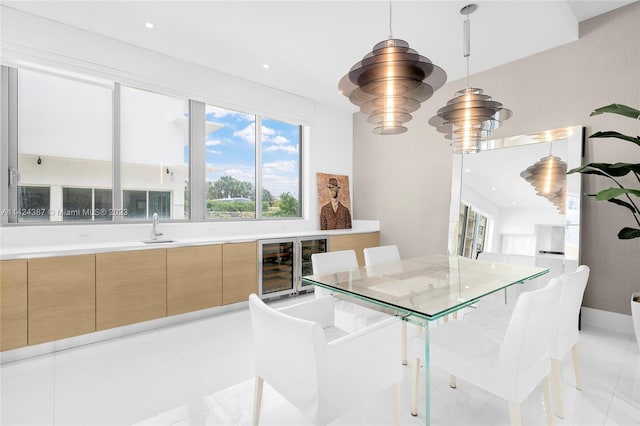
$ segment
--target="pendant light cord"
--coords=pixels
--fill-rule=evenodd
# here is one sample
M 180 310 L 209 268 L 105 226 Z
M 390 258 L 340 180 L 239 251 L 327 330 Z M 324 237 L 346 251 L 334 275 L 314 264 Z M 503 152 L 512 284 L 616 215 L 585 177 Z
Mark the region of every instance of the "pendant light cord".
M 470 81 L 469 77 L 470 71 L 470 31 L 469 8 L 467 7 L 463 10 L 465 10 L 465 20 L 463 23 L 464 44 L 463 53 L 465 57 L 466 61 L 466 88 L 470 88 Z
M 389 0 L 389 39 L 393 39 L 392 24 L 392 2 L 393 1 Z

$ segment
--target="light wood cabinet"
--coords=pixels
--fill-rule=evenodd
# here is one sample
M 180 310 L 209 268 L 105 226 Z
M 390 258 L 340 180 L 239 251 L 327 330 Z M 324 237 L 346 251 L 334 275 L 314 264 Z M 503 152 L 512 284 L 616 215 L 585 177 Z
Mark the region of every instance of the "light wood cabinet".
M 8 260 L 0 261 L 0 350 L 3 351 L 22 347 L 27 345 L 27 272 L 27 260 L 20 259 L 18 260 Z
M 167 315 L 173 315 L 222 305 L 222 245 L 209 245 L 207 246 L 185 247 L 167 249 Z
M 223 277 L 222 304 L 229 304 L 248 300 L 248 296 L 252 293 L 258 293 L 258 279 L 257 266 L 258 262 L 257 247 L 257 242 L 238 243 L 228 243 L 223 245 Z
M 95 331 L 95 254 L 87 255 L 29 259 L 28 264 L 28 344 L 32 345 L 79 335 Z
M 102 330 L 158 318 L 166 317 L 166 249 L 154 249 L 96 254 L 96 330 Z
M 331 235 L 329 246 L 330 251 L 334 251 L 347 250 L 351 249 L 355 250 L 359 266 L 365 266 L 363 249 L 366 248 L 379 246 L 380 242 L 379 236 L 379 232 L 372 232 L 368 233 L 351 234 L 337 235 Z

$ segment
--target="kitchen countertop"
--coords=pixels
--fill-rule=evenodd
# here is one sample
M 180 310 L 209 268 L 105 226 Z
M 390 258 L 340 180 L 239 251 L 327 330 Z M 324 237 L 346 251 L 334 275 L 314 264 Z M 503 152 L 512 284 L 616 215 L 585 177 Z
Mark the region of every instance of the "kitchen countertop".
M 196 238 L 190 237 L 182 238 L 178 236 L 159 236 L 157 241 L 167 241 L 165 242 L 147 243 L 143 242 L 151 239 L 124 241 L 109 241 L 99 242 L 95 241 L 42 244 L 20 247 L 3 247 L 0 251 L 0 260 L 23 259 L 100 253 L 182 247 L 216 244 L 244 242 L 271 239 L 302 237 L 340 235 L 366 233 L 380 231 L 378 226 L 368 224 L 364 226 L 360 226 L 350 230 L 346 229 L 326 231 L 317 230 L 270 233 L 259 233 L 219 237 L 202 237 Z

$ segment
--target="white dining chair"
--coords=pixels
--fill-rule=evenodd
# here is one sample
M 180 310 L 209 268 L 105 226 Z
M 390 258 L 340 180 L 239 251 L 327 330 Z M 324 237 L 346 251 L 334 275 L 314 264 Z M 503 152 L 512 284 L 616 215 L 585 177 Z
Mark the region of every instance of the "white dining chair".
M 403 271 L 399 263 L 401 259 L 397 245 L 385 245 L 374 247 L 364 248 L 363 252 L 368 275 L 381 275 L 395 272 L 398 273 Z M 402 364 L 407 366 L 407 324 L 405 320 L 402 323 L 401 344 L 402 354 Z
M 400 261 L 400 254 L 397 245 L 385 245 L 374 247 L 364 248 L 363 252 L 366 266 L 397 261 Z
M 564 411 L 561 369 L 561 361 L 571 350 L 576 387 L 579 391 L 582 386 L 579 358 L 578 344 L 579 340 L 578 319 L 583 298 L 591 269 L 585 265 L 580 265 L 575 272 L 561 275 L 562 290 L 557 317 L 554 323 L 554 331 L 552 336 L 550 353 L 552 364 L 552 375 L 555 389 L 556 409 L 557 416 L 564 419 Z
M 564 418 L 564 410 L 562 386 L 561 361 L 571 351 L 576 387 L 579 391 L 582 386 L 578 344 L 579 340 L 578 319 L 585 289 L 589 278 L 590 268 L 585 265 L 580 265 L 574 272 L 560 275 L 558 278 L 562 289 L 557 317 L 554 321 L 550 351 L 556 408 L 556 413 L 560 418 Z M 478 327 L 488 330 L 497 336 L 503 336 L 506 330 L 512 313 L 508 308 L 502 311 L 478 309 L 464 316 L 464 321 Z
M 293 405 L 314 424 L 326 424 L 363 402 L 388 389 L 393 388 L 394 423 L 399 425 L 399 385 L 402 380 L 399 346 L 387 343 L 397 338 L 401 321 L 394 316 L 351 333 L 336 328 L 333 323 L 335 298 L 331 297 L 316 298 L 285 308 L 276 310 L 267 305 L 253 293 L 249 298 L 249 303 L 256 354 L 256 376 L 252 422 L 254 426 L 259 424 L 263 390 L 265 381 Z M 332 336 L 341 336 L 332 340 Z
M 349 299 L 339 299 L 335 305 L 336 312 L 335 313 L 336 323 L 342 328 L 349 331 L 353 331 L 366 325 L 385 319 L 390 315 L 368 307 Z M 354 249 L 321 253 L 315 253 L 311 255 L 312 267 L 313 274 L 349 273 L 352 279 L 357 278 L 359 273 L 357 259 Z M 325 297 L 331 294 L 329 290 L 322 288 L 316 286 L 314 290 L 316 298 Z
M 429 345 L 431 365 L 441 369 L 461 380 L 481 388 L 508 401 L 511 425 L 521 425 L 520 405 L 542 381 L 547 425 L 553 425 L 553 410 L 551 404 L 550 377 L 551 367 L 549 350 L 560 297 L 562 289 L 559 279 L 552 279 L 546 287 L 539 290 L 522 293 L 518 298 L 505 334 L 502 340 L 484 329 L 462 321 L 450 321 L 430 331 L 430 341 Z M 416 415 L 417 405 L 416 401 L 419 361 L 417 358 L 412 364 L 412 414 Z M 452 382 L 452 388 L 457 384 Z

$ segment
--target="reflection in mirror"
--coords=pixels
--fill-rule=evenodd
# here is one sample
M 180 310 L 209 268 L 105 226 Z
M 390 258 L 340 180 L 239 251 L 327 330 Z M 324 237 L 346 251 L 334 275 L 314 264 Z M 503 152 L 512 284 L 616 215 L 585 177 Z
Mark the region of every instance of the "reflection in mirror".
M 545 168 L 550 155 L 567 164 L 567 170 L 581 165 L 583 132 L 582 125 L 566 128 L 488 141 L 484 151 L 472 154 L 454 155 L 453 167 L 449 238 L 449 253 L 474 258 L 480 253 L 502 256 L 527 256 L 536 264 L 543 264 L 546 259 L 562 259 L 563 265 L 567 259 L 576 266 L 579 259 L 580 194 L 580 177 L 575 174 L 567 175 L 563 172 L 559 180 L 550 175 L 550 169 Z M 532 185 L 531 168 L 537 161 L 542 165 L 532 173 L 541 179 L 536 183 L 538 190 Z M 549 177 L 554 194 L 544 194 L 545 178 L 549 187 Z M 560 182 L 566 178 L 566 184 Z

